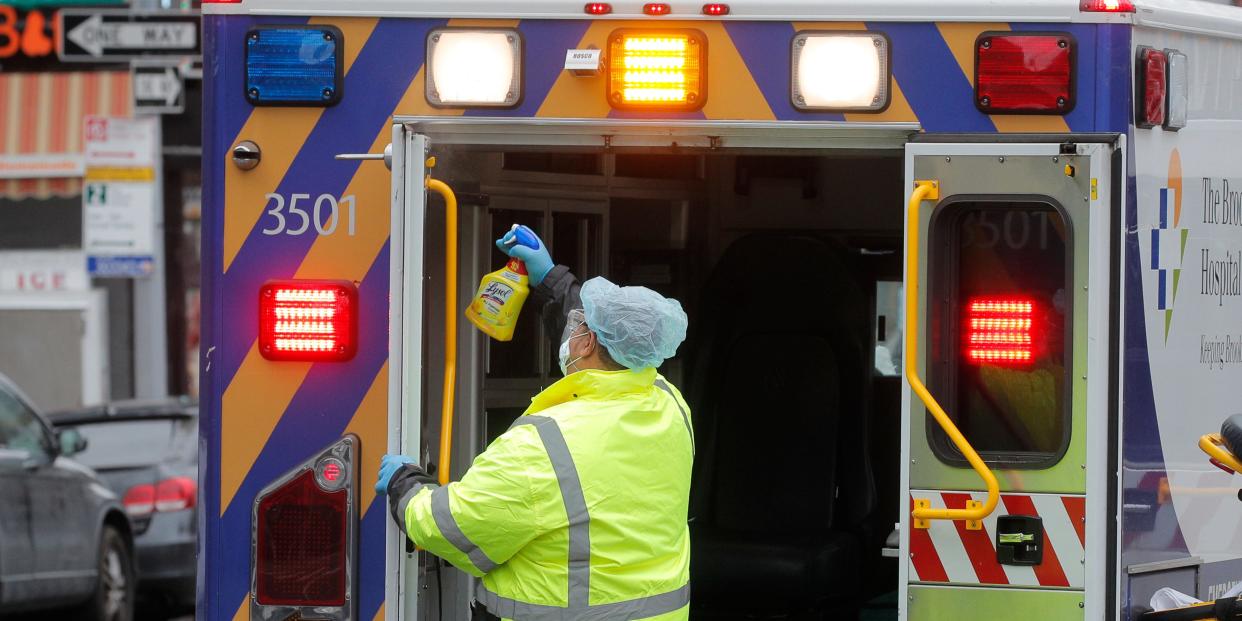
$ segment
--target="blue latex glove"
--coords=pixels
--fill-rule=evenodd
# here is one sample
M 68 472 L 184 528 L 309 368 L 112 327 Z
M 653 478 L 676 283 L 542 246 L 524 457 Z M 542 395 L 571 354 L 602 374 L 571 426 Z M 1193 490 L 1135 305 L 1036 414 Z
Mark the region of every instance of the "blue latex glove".
M 392 478 L 397 471 L 403 466 L 407 464 L 416 464 L 415 459 L 402 455 L 394 455 L 390 454 L 382 457 L 377 481 L 375 488 L 377 494 L 386 495 Z
M 521 225 L 515 229 L 511 228 L 504 236 L 496 241 L 497 247 L 508 256 L 524 262 L 532 285 L 539 285 L 554 265 L 546 246 L 534 232 L 528 227 Z

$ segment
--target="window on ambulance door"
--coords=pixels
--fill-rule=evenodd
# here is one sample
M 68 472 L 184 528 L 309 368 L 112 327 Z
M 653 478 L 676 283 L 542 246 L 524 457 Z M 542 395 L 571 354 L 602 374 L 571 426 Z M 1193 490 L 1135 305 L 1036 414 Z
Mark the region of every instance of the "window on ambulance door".
M 929 332 L 934 358 L 928 361 L 933 390 L 968 440 L 990 463 L 1022 468 L 1043 468 L 1056 464 L 1068 447 L 1070 430 L 1071 308 L 1071 230 L 1060 206 L 1050 197 L 952 197 L 942 202 L 932 218 L 929 266 L 934 303 Z M 966 461 L 929 417 L 932 449 L 942 461 L 963 466 Z

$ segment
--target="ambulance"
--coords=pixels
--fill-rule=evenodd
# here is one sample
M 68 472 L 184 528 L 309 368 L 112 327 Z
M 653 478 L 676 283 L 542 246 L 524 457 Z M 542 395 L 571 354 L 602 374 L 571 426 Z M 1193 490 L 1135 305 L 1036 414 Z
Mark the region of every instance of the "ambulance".
M 476 580 L 410 545 L 373 489 L 381 455 L 404 452 L 451 482 L 559 375 L 555 346 L 529 300 L 511 342 L 493 341 L 461 318 L 480 278 L 506 261 L 493 242 L 516 223 L 530 226 L 580 279 L 600 275 L 679 299 L 690 317 L 689 338 L 660 372 L 683 391 L 692 410 L 697 446 L 690 512 L 692 619 L 1106 620 L 1239 618 L 1235 587 L 1242 578 L 1242 465 L 1221 427 L 1242 405 L 1242 8 L 1189 0 L 606 0 L 203 0 L 204 95 L 202 448 L 199 619 L 468 619 Z M 1189 608 L 1150 612 L 1154 596 L 1176 593 Z

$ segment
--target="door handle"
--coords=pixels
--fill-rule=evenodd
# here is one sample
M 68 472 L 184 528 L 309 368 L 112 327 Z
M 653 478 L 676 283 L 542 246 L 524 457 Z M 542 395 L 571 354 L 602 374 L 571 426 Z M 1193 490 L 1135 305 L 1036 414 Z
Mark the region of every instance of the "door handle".
M 934 419 L 984 482 L 987 490 L 987 499 L 981 503 L 970 499 L 964 509 L 931 508 L 929 499 L 915 499 L 912 515 L 914 519 L 913 527 L 917 529 L 929 528 L 931 520 L 965 520 L 968 530 L 982 530 L 982 521 L 995 510 L 999 500 L 999 485 L 996 477 L 927 388 L 918 374 L 918 363 L 919 227 L 920 227 L 919 210 L 923 200 L 938 199 L 939 187 L 937 181 L 919 181 L 909 200 L 907 224 L 907 243 L 905 339 L 904 369 L 906 381 Z
M 339 160 L 368 161 L 366 160 L 382 160 L 388 169 L 392 170 L 392 144 L 390 143 L 384 147 L 383 153 L 345 153 L 335 155 L 334 159 Z

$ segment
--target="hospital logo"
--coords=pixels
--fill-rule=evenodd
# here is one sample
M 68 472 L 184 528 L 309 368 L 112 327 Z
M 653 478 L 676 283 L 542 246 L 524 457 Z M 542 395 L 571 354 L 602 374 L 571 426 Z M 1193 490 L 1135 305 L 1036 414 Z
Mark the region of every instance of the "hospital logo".
M 1166 186 L 1159 189 L 1158 214 L 1157 225 L 1150 230 L 1150 269 L 1156 272 L 1157 310 L 1162 311 L 1164 316 L 1164 338 L 1167 343 L 1169 331 L 1182 273 L 1182 266 L 1189 230 L 1180 226 L 1182 212 L 1183 188 L 1180 154 L 1175 148 L 1170 155 L 1168 180 Z

